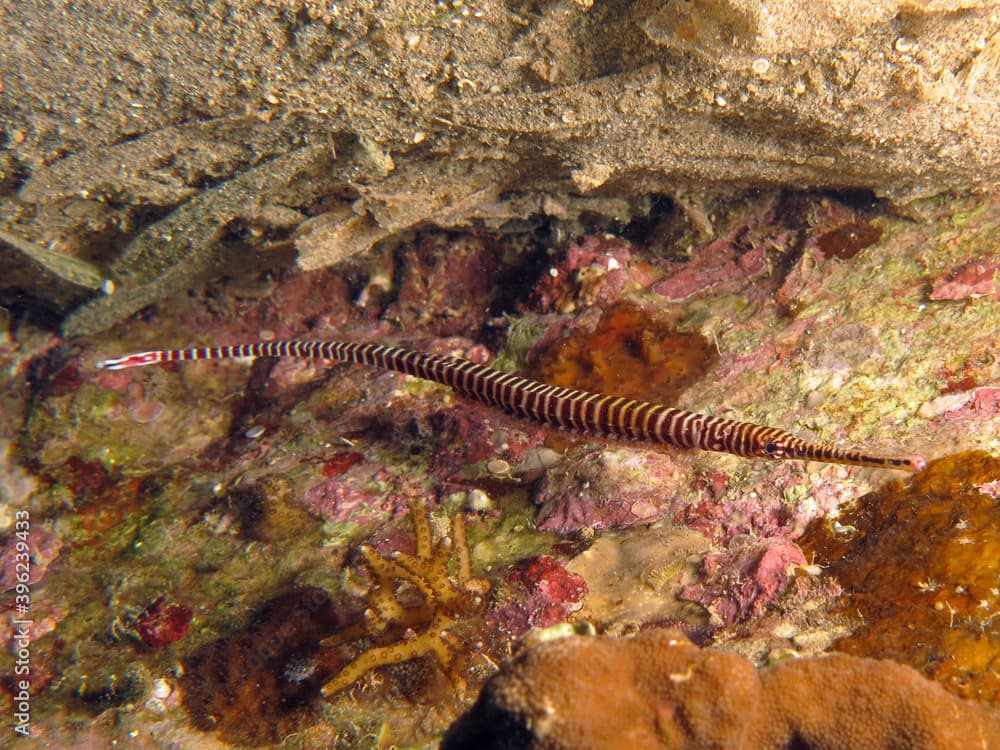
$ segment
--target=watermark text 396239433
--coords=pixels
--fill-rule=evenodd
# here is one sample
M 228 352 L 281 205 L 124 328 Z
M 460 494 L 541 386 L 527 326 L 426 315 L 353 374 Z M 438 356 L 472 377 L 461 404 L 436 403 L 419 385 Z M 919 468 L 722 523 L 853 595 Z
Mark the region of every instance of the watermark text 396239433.
M 18 510 L 15 516 L 15 540 L 14 549 L 15 569 L 14 606 L 16 617 L 12 622 L 14 630 L 12 642 L 15 660 L 14 670 L 13 713 L 13 731 L 20 736 L 29 736 L 31 732 L 31 631 L 32 627 L 30 586 L 32 561 L 29 539 L 31 530 L 30 513 L 26 510 Z

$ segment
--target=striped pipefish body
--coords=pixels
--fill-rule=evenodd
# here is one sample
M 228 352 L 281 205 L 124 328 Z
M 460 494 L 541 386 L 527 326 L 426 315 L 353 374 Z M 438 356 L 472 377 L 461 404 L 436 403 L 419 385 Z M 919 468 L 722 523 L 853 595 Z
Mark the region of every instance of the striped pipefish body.
M 918 471 L 927 464 L 922 456 L 882 456 L 858 450 L 808 442 L 780 429 L 701 414 L 654 403 L 555 386 L 454 357 L 425 354 L 390 345 L 351 342 L 290 340 L 231 346 L 145 351 L 99 362 L 98 368 L 113 370 L 177 361 L 262 357 L 295 357 L 355 363 L 395 371 L 443 384 L 463 396 L 537 422 L 583 432 L 673 446 L 729 453 L 745 457 L 812 460 L 824 462 Z

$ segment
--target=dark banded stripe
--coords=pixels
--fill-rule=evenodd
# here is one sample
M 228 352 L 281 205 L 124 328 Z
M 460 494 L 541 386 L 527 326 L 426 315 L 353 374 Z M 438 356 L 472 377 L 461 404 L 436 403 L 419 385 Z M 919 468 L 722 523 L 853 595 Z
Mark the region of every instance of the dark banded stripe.
M 363 343 L 294 340 L 219 347 L 147 351 L 98 362 L 98 367 L 113 370 L 174 361 L 260 357 L 295 357 L 355 363 L 396 371 L 445 385 L 464 396 L 517 415 L 548 424 L 596 434 L 751 457 L 797 459 L 918 471 L 927 464 L 921 456 L 885 456 L 804 441 L 783 430 L 681 410 L 658 404 L 549 385 L 458 358 L 425 354 L 392 346 Z

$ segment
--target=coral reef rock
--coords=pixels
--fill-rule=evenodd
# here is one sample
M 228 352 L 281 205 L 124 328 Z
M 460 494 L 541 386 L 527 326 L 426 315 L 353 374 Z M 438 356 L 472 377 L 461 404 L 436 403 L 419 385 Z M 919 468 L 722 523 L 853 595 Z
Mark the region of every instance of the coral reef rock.
M 763 750 L 795 747 L 799 750 L 839 750 L 1000 748 L 1000 711 L 952 696 L 908 667 L 889 662 L 838 655 L 782 662 L 772 669 L 758 671 L 748 661 L 734 654 L 696 647 L 676 630 L 651 630 L 629 639 L 571 637 L 525 650 L 488 682 L 474 707 L 451 727 L 441 750 L 533 748 L 539 750 L 603 750 L 641 748 Z

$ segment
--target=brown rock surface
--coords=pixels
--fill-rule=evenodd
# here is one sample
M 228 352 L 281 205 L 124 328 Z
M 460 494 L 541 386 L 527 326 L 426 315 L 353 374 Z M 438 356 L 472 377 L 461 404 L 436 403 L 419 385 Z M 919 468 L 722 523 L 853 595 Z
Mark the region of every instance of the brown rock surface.
M 104 329 L 131 313 L 247 262 L 248 253 L 288 246 L 298 223 L 334 211 L 334 221 L 312 225 L 298 244 L 299 264 L 308 270 L 337 262 L 401 231 L 423 225 L 501 228 L 510 221 L 545 216 L 571 222 L 583 212 L 616 219 L 643 213 L 646 195 L 668 194 L 704 225 L 710 195 L 748 186 L 862 187 L 900 202 L 948 190 L 984 189 L 996 184 L 1000 155 L 998 60 L 1000 56 L 1000 7 L 985 0 L 752 3 L 747 0 L 591 3 L 586 0 L 514 5 L 487 0 L 434 2 L 161 2 L 148 7 L 122 2 L 59 5 L 32 1 L 7 4 L 0 13 L 0 29 L 9 43 L 1 61 L 0 221 L 13 236 L 77 259 L 95 260 L 117 286 L 115 294 L 92 299 L 65 326 L 73 334 Z M 6 247 L 4 290 L 28 290 L 61 312 L 93 293 Z

